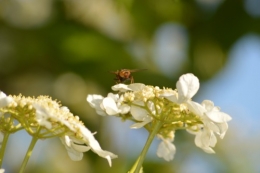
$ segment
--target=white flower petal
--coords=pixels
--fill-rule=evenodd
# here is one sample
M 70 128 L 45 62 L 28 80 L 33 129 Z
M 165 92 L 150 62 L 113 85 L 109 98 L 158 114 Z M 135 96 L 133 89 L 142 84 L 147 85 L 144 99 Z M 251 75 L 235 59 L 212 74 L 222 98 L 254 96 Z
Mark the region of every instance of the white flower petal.
M 171 140 L 164 139 L 159 145 L 157 151 L 157 156 L 166 160 L 167 161 L 173 160 L 175 152 L 176 152 L 176 149 L 174 145 Z
M 134 83 L 132 84 L 131 84 L 127 87 L 129 88 L 133 91 L 139 91 L 145 88 L 145 85 L 141 83 Z
M 121 114 L 125 114 L 129 112 L 130 110 L 130 106 L 126 104 L 124 104 L 120 106 L 119 109 Z
M 104 98 L 103 96 L 99 95 L 88 95 L 86 100 L 87 100 L 91 107 L 94 108 L 95 108 L 96 111 L 98 115 L 105 116 L 107 115 L 103 109 L 101 108 L 101 104 Z
M 223 112 L 211 111 L 210 112 L 206 112 L 207 117 L 214 122 L 219 123 L 223 123 L 231 120 L 232 118 L 227 114 Z
M 190 101 L 190 100 L 186 102 L 188 107 L 190 111 L 196 114 L 196 115 L 203 116 L 203 115 L 205 111 L 204 107 L 198 103 L 196 102 Z
M 64 143 L 69 147 L 71 147 L 71 140 L 69 136 L 67 135 L 65 135 L 64 138 Z M 62 137 L 62 139 L 63 139 L 63 138 Z
M 0 108 L 3 107 L 4 107 L 10 104 L 13 100 L 11 97 L 7 96 L 6 95 L 6 94 L 0 91 Z
M 162 90 L 159 96 L 160 97 L 166 97 L 173 96 L 177 96 L 177 92 L 174 90 Z
M 70 129 L 77 128 L 78 133 L 82 134 L 81 135 L 81 138 L 77 138 L 74 136 L 70 136 L 66 135 L 61 137 L 60 138 L 63 144 L 64 144 L 71 159 L 76 161 L 81 160 L 83 156 L 83 152 L 90 150 L 90 149 L 101 157 L 105 158 L 108 160 L 110 167 L 111 165 L 111 159 L 116 158 L 118 157 L 114 154 L 110 152 L 102 150 L 98 142 L 94 137 L 93 133 L 92 133 L 82 124 L 78 124 L 78 123 L 71 126 L 68 126 Z
M 201 104 L 207 111 L 212 111 L 214 107 L 214 103 L 212 101 L 208 100 L 204 100 Z
M 214 122 L 219 123 L 223 123 L 231 120 L 232 118 L 227 114 L 223 112 L 220 112 L 220 108 L 219 107 L 215 107 L 213 102 L 209 100 L 205 100 L 202 102 L 202 106 L 206 109 L 206 114 L 208 118 Z
M 204 152 L 211 154 L 215 153 L 215 151 L 210 147 L 204 147 L 202 148 Z
M 217 124 L 211 121 L 204 121 L 204 126 L 206 127 L 210 130 L 215 133 L 220 133 L 220 129 Z
M 148 101 L 147 106 L 148 104 L 148 108 L 153 115 L 156 115 L 156 112 L 154 103 L 152 101 Z
M 106 158 L 108 162 L 110 167 L 112 166 L 112 163 L 110 155 L 106 155 L 105 158 Z
M 45 109 L 46 108 L 38 104 L 33 104 L 34 109 L 35 107 L 36 113 L 36 117 L 35 117 L 37 122 L 42 126 L 46 127 L 47 129 L 51 129 L 52 127 L 52 125 L 49 119 L 52 117 L 53 117 L 50 112 L 49 112 Z
M 228 130 L 228 125 L 225 121 L 225 123 L 216 123 L 216 125 L 219 129 L 221 131 L 217 134 L 219 134 L 221 139 L 223 139 L 225 135 L 227 130 Z
M 178 93 L 174 90 L 164 90 L 160 93 L 159 97 L 163 97 L 167 99 L 172 102 L 177 103 L 178 103 Z
M 134 102 L 133 100 L 133 104 L 141 106 L 144 106 L 146 104 L 144 102 L 139 100 L 135 100 Z
M 195 145 L 198 147 L 202 147 L 203 146 L 201 138 L 202 138 L 201 135 L 202 137 L 202 132 L 201 131 L 194 134 L 196 135 L 195 138 Z
M 111 98 L 115 101 L 117 101 L 119 99 L 119 95 L 118 94 L 108 93 L 107 97 Z
M 88 144 L 91 148 L 92 151 L 96 153 L 101 157 L 105 158 L 108 160 L 110 167 L 111 165 L 111 159 L 116 158 L 117 158 L 117 155 L 114 154 L 110 152 L 102 150 L 99 144 L 96 140 L 93 135 L 88 129 L 83 126 L 80 126 L 80 130 L 85 137 L 88 142 Z
M 152 121 L 152 117 L 150 117 L 149 113 L 143 108 L 137 107 L 139 106 L 133 106 L 132 104 L 131 108 L 130 113 L 131 111 L 131 114 L 135 120 L 139 121 L 141 122 L 136 123 L 131 126 L 131 128 L 138 129 L 136 128 L 140 128 L 149 123 Z
M 100 95 L 94 95 L 96 94 L 92 95 L 88 95 L 86 100 L 89 102 L 90 106 L 94 108 L 99 107 L 99 106 L 102 101 L 104 97 Z
M 65 135 L 67 136 L 60 137 L 60 139 L 62 143 L 65 147 L 71 160 L 75 161 L 79 161 L 80 160 L 83 158 L 83 153 L 73 148 L 72 145 L 73 141 L 68 137 L 70 136 Z
M 149 118 L 149 113 L 143 108 L 137 107 L 139 106 L 133 106 L 132 104 L 131 108 L 130 113 L 131 111 L 131 114 L 135 120 L 140 121 L 144 121 L 148 116 Z
M 179 103 L 182 103 L 193 97 L 197 92 L 199 88 L 199 81 L 197 77 L 190 73 L 188 74 L 182 75 L 179 79 L 179 80 L 176 85 L 178 91 L 179 97 L 178 99 Z
M 101 150 L 101 148 L 98 142 L 94 137 L 92 133 L 86 128 L 84 126 L 80 126 L 80 130 L 84 136 L 88 141 L 89 146 L 90 146 L 93 151 L 97 150 Z
M 195 145 L 200 148 L 204 150 L 205 152 L 210 153 L 215 153 L 213 149 L 210 147 L 214 147 L 216 145 L 217 141 L 217 139 L 213 132 L 210 131 L 204 128 L 205 129 L 203 129 L 198 132 L 197 133 L 195 139 Z
M 107 116 L 108 114 L 104 111 L 102 109 L 98 110 L 96 108 L 96 113 L 99 115 L 103 116 Z
M 164 96 L 165 98 L 174 103 L 178 103 L 178 97 L 175 95 L 171 95 L 173 96 Z
M 119 113 L 119 110 L 114 100 L 110 97 L 105 97 L 107 98 L 104 98 L 102 102 L 103 108 L 104 108 L 106 113 L 109 115 L 115 115 Z
M 130 126 L 130 128 L 135 129 L 141 128 L 152 121 L 152 118 L 151 117 L 147 117 L 143 122 L 137 123 L 134 124 Z
M 83 153 L 77 151 L 72 149 L 67 149 L 68 154 L 71 160 L 75 161 L 79 161 L 82 160 L 83 156 Z
M 113 86 L 112 85 L 112 90 L 116 91 L 125 92 L 131 90 L 128 86 L 128 85 L 120 83 L 121 84 L 117 84 Z
M 77 152 L 74 151 L 76 150 L 67 150 L 68 152 L 68 154 L 71 160 L 75 161 L 79 161 L 82 160 L 83 156 L 83 153 Z
M 217 142 L 217 139 L 213 132 L 204 132 L 202 136 L 202 141 L 204 146 L 216 147 L 215 146 Z
M 85 145 L 75 144 L 77 143 L 72 143 L 71 146 L 76 150 L 80 152 L 86 152 L 90 150 L 92 148 L 90 147 Z
M 101 150 L 96 150 L 95 153 L 97 153 L 99 156 L 104 158 L 107 159 L 107 160 L 108 161 L 110 168 L 112 165 L 111 159 L 117 158 L 117 155 L 115 155 L 112 153 L 107 151 Z
M 187 132 L 191 134 L 196 135 L 198 134 L 197 128 L 199 128 L 197 126 L 193 126 L 188 129 L 186 129 Z

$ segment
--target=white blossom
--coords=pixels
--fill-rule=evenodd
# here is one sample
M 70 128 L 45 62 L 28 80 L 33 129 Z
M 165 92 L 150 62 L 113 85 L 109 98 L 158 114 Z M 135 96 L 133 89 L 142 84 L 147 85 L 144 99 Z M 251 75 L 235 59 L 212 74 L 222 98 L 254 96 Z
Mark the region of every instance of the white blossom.
M 192 74 L 188 73 L 189 74 L 182 75 L 177 82 L 176 86 L 177 88 L 178 93 L 171 91 L 166 91 L 159 96 L 164 97 L 173 102 L 176 103 L 182 104 L 183 103 L 192 104 L 191 98 L 196 94 L 199 88 L 199 81 L 197 77 Z
M 204 100 L 202 103 L 202 106 L 206 109 L 205 116 L 203 119 L 204 124 L 215 133 L 217 133 L 222 139 L 225 135 L 227 130 L 228 130 L 228 126 L 227 122 L 231 120 L 232 118 L 227 114 L 223 112 L 221 112 L 219 107 L 215 107 L 213 102 L 208 100 Z
M 44 126 L 49 129 L 53 128 L 52 127 L 52 125 L 50 121 L 49 122 L 49 118 L 51 118 L 51 114 L 48 112 L 47 111 L 45 108 L 38 104 L 34 104 L 34 108 L 36 109 L 36 116 L 35 118 L 38 123 L 42 126 Z
M 190 73 L 183 75 L 179 78 L 179 80 L 176 85 L 178 93 L 178 102 L 181 103 L 185 102 L 193 97 L 197 92 L 199 88 L 199 81 L 197 77 Z
M 128 85 L 124 84 L 119 83 L 121 84 L 117 84 L 113 86 L 112 85 L 112 90 L 122 92 L 130 91 L 131 90 Z
M 66 135 L 60 138 L 63 144 L 64 144 L 71 159 L 76 161 L 81 160 L 83 156 L 83 152 L 90 150 L 90 149 L 101 157 L 102 157 L 108 160 L 110 167 L 112 164 L 111 159 L 117 158 L 117 155 L 116 155 L 112 153 L 101 149 L 101 148 L 98 142 L 94 137 L 93 133 L 92 133 L 83 125 L 77 124 L 75 124 L 68 127 L 72 130 L 76 130 L 76 128 L 78 132 L 81 137 L 80 139 L 75 138 L 72 134 L 71 136 Z
M 79 128 L 81 132 L 82 133 L 84 138 L 82 138 L 88 142 L 86 144 L 90 147 L 92 151 L 99 155 L 99 156 L 107 159 L 109 163 L 110 167 L 112 164 L 111 159 L 117 158 L 117 155 L 114 154 L 108 151 L 102 150 L 98 142 L 94 137 L 92 133 L 86 128 L 83 126 L 79 126 Z
M 31 97 L 25 97 L 21 95 L 16 96 L 12 96 L 12 101 L 8 107 L 0 108 L 4 113 L 8 113 L 8 117 L 12 116 L 15 121 L 12 125 L 10 121 L 6 121 L 1 119 L 1 122 L 8 122 L 8 128 L 5 128 L 5 126 L 1 126 L 7 133 L 9 129 L 13 133 L 16 129 L 17 126 L 19 131 L 22 128 L 26 130 L 29 134 L 38 139 L 44 139 L 52 137 L 59 137 L 64 145 L 68 152 L 69 157 L 73 160 L 81 160 L 83 156 L 83 152 L 91 150 L 100 156 L 108 160 L 110 167 L 111 165 L 111 159 L 118 157 L 110 152 L 103 150 L 102 149 L 92 133 L 88 130 L 80 120 L 78 116 L 73 115 L 67 107 L 63 106 L 58 102 L 54 100 L 47 96 Z M 95 95 L 90 98 L 93 107 L 98 107 L 98 102 L 103 101 L 102 97 Z M 0 93 L 2 100 L 6 98 L 5 95 Z M 2 140 L 2 134 L 0 131 L 0 140 Z
M 204 111 L 202 114 L 199 114 L 201 117 L 203 124 L 197 126 L 195 130 L 187 130 L 191 133 L 196 135 L 195 139 L 195 143 L 197 147 L 202 148 L 205 152 L 210 153 L 214 153 L 214 150 L 211 148 L 216 145 L 217 141 L 215 134 L 219 135 L 221 139 L 222 138 L 224 137 L 226 132 L 228 128 L 228 126 L 227 122 L 231 120 L 231 117 L 227 114 L 223 112 L 220 112 L 220 108 L 216 107 L 215 107 L 213 102 L 208 100 L 204 100 L 201 105 L 201 106 Z
M 103 110 L 109 115 L 118 115 L 116 114 L 120 113 L 120 109 L 119 111 L 116 101 L 119 98 L 113 97 L 115 95 L 109 94 L 108 97 L 104 98 L 101 103 L 101 105 L 100 105 Z
M 129 112 L 130 110 L 130 106 L 127 105 L 122 103 L 123 99 L 122 97 L 120 98 L 118 94 L 109 93 L 107 97 L 105 97 L 105 98 L 99 95 L 89 95 L 87 96 L 87 100 L 89 103 L 91 107 L 95 108 L 97 113 L 104 116 L 107 115 L 112 115 L 125 114 Z
M 101 108 L 101 104 L 104 98 L 103 96 L 94 94 L 95 95 L 89 95 L 87 96 L 87 100 L 91 107 L 94 108 L 95 108 L 95 109 L 97 113 L 98 114 L 104 116 L 106 116 L 107 115 L 105 111 Z
M 189 132 L 195 135 L 195 139 L 194 141 L 196 146 L 204 150 L 205 152 L 210 153 L 215 153 L 215 151 L 211 148 L 214 147 L 216 145 L 217 141 L 217 139 L 214 133 L 209 129 L 203 125 L 199 125 L 195 128 L 198 128 L 196 132 L 188 130 L 188 132 Z
M 227 122 L 231 120 L 231 117 L 227 114 L 220 111 L 220 108 L 214 106 L 214 102 L 207 100 L 203 101 L 201 104 L 192 100 L 192 97 L 197 93 L 200 86 L 199 79 L 190 73 L 181 76 L 176 84 L 176 89 L 166 88 L 160 89 L 159 87 L 146 85 L 139 83 L 135 83 L 127 85 L 125 84 L 119 84 L 112 86 L 112 90 L 119 92 L 116 94 L 109 93 L 107 97 L 104 98 L 100 95 L 97 100 L 92 96 L 88 96 L 88 101 L 92 107 L 94 107 L 99 114 L 113 115 L 134 121 L 134 124 L 130 127 L 136 129 L 144 127 L 151 133 L 155 124 L 159 121 L 162 125 L 162 128 L 158 130 L 157 136 L 163 141 L 159 144 L 157 152 L 158 156 L 163 158 L 168 161 L 173 159 L 176 150 L 173 144 L 173 137 L 169 136 L 169 132 L 174 133 L 175 130 L 181 129 L 185 129 L 189 132 L 195 135 L 195 145 L 208 153 L 214 153 L 213 147 L 217 144 L 217 136 L 224 137 L 228 127 Z
M 176 149 L 173 143 L 171 142 L 173 142 L 173 138 L 164 138 L 160 135 L 157 136 L 162 140 L 158 147 L 157 152 L 157 156 L 164 159 L 164 160 L 168 161 L 173 160 L 176 150 Z
M 149 115 L 148 111 L 144 109 L 137 106 L 131 106 L 131 111 L 130 111 L 132 116 L 133 116 L 134 119 L 138 121 L 139 122 L 134 124 L 130 127 L 135 129 L 140 128 L 144 126 L 152 121 L 152 117 L 150 116 Z
M 142 90 L 145 86 L 144 84 L 140 83 L 135 83 L 127 85 L 125 84 L 117 84 L 113 86 L 112 85 L 112 90 L 121 92 L 132 91 L 138 91 Z
M 83 152 L 89 151 L 90 147 L 84 145 L 84 143 L 80 141 L 73 140 L 67 135 L 62 136 L 64 137 L 60 137 L 60 139 L 62 143 L 65 147 L 67 150 L 68 154 L 71 159 L 71 160 L 78 161 L 82 159 L 83 157 Z
M 6 96 L 6 94 L 1 91 L 0 92 L 0 108 L 3 107 L 4 107 L 10 104 L 13 100 L 10 96 Z

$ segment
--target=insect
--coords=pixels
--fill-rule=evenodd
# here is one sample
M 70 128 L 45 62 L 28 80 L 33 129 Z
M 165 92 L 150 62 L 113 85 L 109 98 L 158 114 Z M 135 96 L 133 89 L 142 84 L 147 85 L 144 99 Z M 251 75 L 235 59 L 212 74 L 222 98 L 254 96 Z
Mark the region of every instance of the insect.
M 109 71 L 117 76 L 116 77 L 115 79 L 114 79 L 117 84 L 120 83 L 125 83 L 125 82 L 130 80 L 130 83 L 134 83 L 134 79 L 132 75 L 131 74 L 131 73 L 140 71 L 145 70 L 147 69 L 119 69 L 121 70 L 113 71 Z

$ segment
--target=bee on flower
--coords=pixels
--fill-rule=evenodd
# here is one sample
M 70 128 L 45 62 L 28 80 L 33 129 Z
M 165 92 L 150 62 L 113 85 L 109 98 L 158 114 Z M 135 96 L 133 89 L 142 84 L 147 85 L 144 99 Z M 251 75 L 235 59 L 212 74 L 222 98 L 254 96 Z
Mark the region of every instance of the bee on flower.
M 147 85 L 139 83 L 133 83 L 128 85 L 124 84 L 119 84 L 112 86 L 112 90 L 117 93 L 110 93 L 105 97 L 98 95 L 88 95 L 87 100 L 91 107 L 93 107 L 99 115 L 106 116 L 114 116 L 131 119 L 134 123 L 130 128 L 137 129 L 143 127 L 148 130 L 150 134 L 154 133 L 158 138 L 162 140 L 158 147 L 157 153 L 158 157 L 164 158 L 167 162 L 174 158 L 175 151 L 175 147 L 173 143 L 175 130 L 186 130 L 195 136 L 195 145 L 208 153 L 214 153 L 213 147 L 216 145 L 217 140 L 216 136 L 223 138 L 228 128 L 227 122 L 231 120 L 231 117 L 227 114 L 220 111 L 220 108 L 216 107 L 212 101 L 206 100 L 199 104 L 191 99 L 197 92 L 199 88 L 199 81 L 197 77 L 190 73 L 181 76 L 177 82 L 176 89 L 166 88 L 161 88 L 154 86 Z

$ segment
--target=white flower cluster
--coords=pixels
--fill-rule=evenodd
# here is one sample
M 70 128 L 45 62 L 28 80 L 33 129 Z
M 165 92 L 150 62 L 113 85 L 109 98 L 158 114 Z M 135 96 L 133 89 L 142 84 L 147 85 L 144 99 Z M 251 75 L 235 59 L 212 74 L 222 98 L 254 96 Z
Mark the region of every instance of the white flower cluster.
M 3 139 L 4 133 L 13 133 L 19 130 L 25 129 L 30 135 L 39 139 L 42 138 L 59 137 L 66 148 L 71 159 L 76 161 L 83 159 L 83 153 L 91 149 L 94 152 L 100 156 L 107 159 L 111 167 L 111 159 L 118 157 L 110 152 L 102 150 L 99 144 L 92 133 L 84 126 L 83 122 L 80 121 L 78 116 L 74 116 L 67 107 L 62 106 L 57 102 L 46 96 L 40 96 L 36 98 L 26 97 L 20 95 L 16 96 L 7 96 L 2 92 L 0 92 L 0 139 L 0 143 Z
M 118 116 L 124 119 L 129 119 L 135 122 L 130 128 L 138 128 L 145 127 L 148 131 L 152 131 L 154 122 L 158 121 L 162 122 L 162 126 L 158 132 L 157 135 L 162 141 L 159 145 L 157 152 L 158 157 L 161 157 L 168 161 L 173 159 L 175 152 L 175 147 L 172 143 L 174 139 L 174 132 L 179 129 L 185 129 L 189 132 L 195 135 L 195 142 L 196 146 L 201 148 L 208 153 L 214 153 L 213 147 L 214 147 L 217 141 L 216 134 L 223 138 L 228 128 L 227 122 L 231 120 L 231 117 L 227 114 L 220 111 L 220 108 L 214 106 L 213 101 L 206 100 L 201 103 L 194 102 L 191 98 L 196 94 L 199 88 L 199 81 L 197 77 L 192 74 L 185 74 L 180 77 L 176 85 L 177 89 L 173 90 L 169 88 L 162 88 L 150 86 L 138 83 L 128 85 L 122 84 L 118 84 L 112 87 L 113 90 L 118 92 L 117 94 L 109 93 L 107 97 L 104 97 L 100 95 L 88 95 L 87 100 L 91 107 L 95 108 L 97 114 L 104 116 Z

